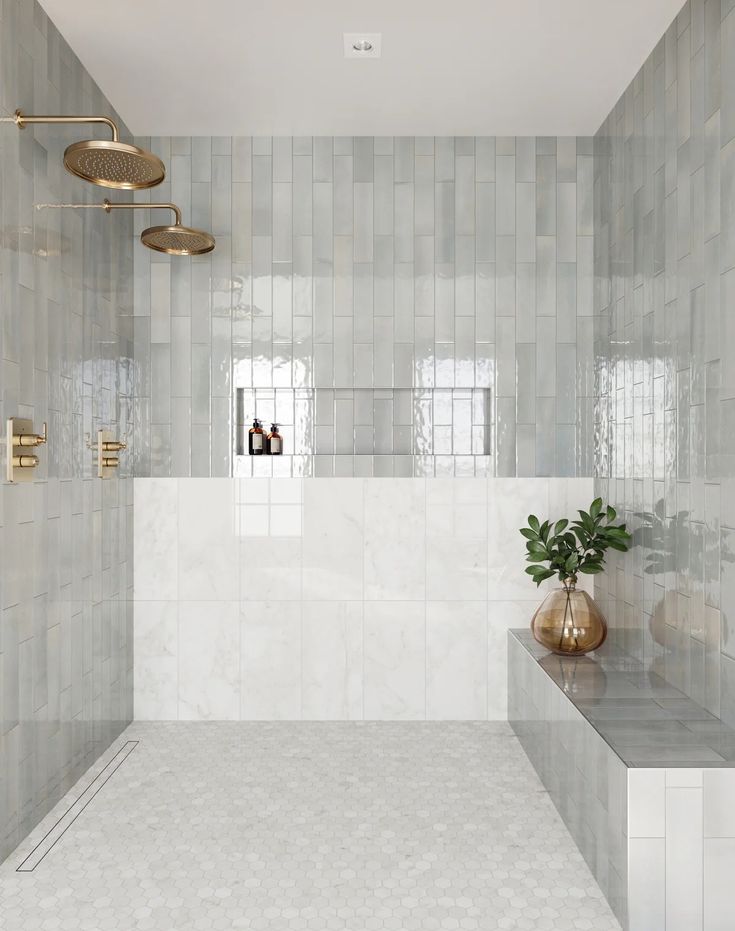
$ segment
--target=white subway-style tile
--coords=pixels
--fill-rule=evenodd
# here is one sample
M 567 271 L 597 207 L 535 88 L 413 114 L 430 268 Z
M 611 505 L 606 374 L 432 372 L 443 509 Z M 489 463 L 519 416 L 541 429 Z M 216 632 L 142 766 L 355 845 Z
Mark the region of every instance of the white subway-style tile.
M 735 837 L 713 837 L 704 839 L 704 885 L 703 908 L 703 931 L 729 931 L 733 926 L 733 877 L 735 869 Z
M 663 931 L 668 928 L 666 920 L 666 843 L 663 838 L 653 837 L 639 837 L 628 840 L 628 931 Z M 698 925 L 691 925 L 691 931 L 695 929 Z
M 704 838 L 735 838 L 735 770 L 728 768 L 714 768 L 705 770 L 703 776 Z
M 701 927 L 703 900 L 703 849 L 702 788 L 666 787 L 666 931 L 690 931 Z
M 662 769 L 629 769 L 628 774 L 628 838 L 664 838 L 666 833 L 666 771 Z

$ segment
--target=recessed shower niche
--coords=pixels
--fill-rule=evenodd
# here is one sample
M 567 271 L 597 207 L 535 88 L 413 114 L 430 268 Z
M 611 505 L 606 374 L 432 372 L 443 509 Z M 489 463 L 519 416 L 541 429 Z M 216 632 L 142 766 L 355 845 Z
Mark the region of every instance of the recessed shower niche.
M 237 388 L 235 393 L 233 462 L 235 476 L 363 475 L 490 475 L 493 438 L 492 392 L 484 388 L 350 388 Z M 247 434 L 254 417 L 266 425 L 278 422 L 284 437 L 284 455 L 273 462 L 272 457 L 250 457 L 247 451 Z

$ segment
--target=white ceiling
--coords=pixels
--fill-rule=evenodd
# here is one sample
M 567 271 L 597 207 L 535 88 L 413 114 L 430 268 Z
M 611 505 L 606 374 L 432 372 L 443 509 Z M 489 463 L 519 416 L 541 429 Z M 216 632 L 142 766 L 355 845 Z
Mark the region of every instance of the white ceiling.
M 44 7 L 133 132 L 142 135 L 585 135 L 596 130 L 681 7 L 682 0 L 370 0 L 117 0 L 41 0 Z M 382 57 L 377 60 L 348 60 L 344 57 L 343 32 L 382 33 Z

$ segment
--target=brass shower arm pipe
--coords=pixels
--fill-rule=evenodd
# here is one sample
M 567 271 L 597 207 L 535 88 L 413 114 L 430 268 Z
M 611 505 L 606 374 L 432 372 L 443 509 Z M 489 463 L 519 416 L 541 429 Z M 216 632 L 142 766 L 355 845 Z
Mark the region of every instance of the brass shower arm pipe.
M 169 209 L 174 213 L 176 226 L 181 226 L 182 222 L 182 217 L 181 212 L 177 205 L 170 203 L 139 203 L 131 202 L 113 203 L 106 199 L 102 203 L 84 204 L 61 203 L 47 204 L 40 203 L 35 205 L 36 209 L 58 208 L 75 209 L 103 209 L 108 213 L 114 209 Z
M 116 123 L 110 118 L 102 116 L 85 116 L 71 115 L 65 116 L 43 115 L 24 115 L 21 110 L 16 110 L 13 117 L 0 117 L 0 122 L 13 122 L 20 128 L 24 128 L 28 124 L 104 124 L 110 128 L 113 142 L 119 142 L 119 132 Z
M 182 217 L 180 209 L 174 203 L 147 203 L 125 202 L 110 202 L 106 199 L 103 205 L 107 212 L 116 209 L 169 209 L 175 214 L 175 223 L 178 227 L 182 225 Z

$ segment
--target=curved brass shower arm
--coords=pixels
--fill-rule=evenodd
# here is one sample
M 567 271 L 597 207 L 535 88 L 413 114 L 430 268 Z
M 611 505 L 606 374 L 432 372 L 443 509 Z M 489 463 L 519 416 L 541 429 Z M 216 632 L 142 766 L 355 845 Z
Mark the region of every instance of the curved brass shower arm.
M 114 209 L 169 209 L 175 214 L 175 223 L 178 227 L 182 225 L 182 217 L 180 209 L 174 203 L 159 203 L 113 202 L 105 200 L 103 205 L 107 212 Z
M 62 203 L 40 203 L 34 205 L 36 209 L 60 208 L 69 209 L 103 209 L 108 213 L 114 209 L 169 209 L 175 214 L 175 223 L 178 227 L 182 225 L 182 217 L 181 212 L 177 205 L 170 203 L 161 203 L 111 202 L 106 199 L 101 203 L 82 204 Z
M 119 133 L 117 125 L 112 119 L 102 116 L 77 116 L 25 115 L 19 108 L 12 117 L 0 117 L 0 122 L 14 122 L 19 128 L 23 128 L 28 124 L 85 124 L 94 123 L 107 125 L 111 130 L 113 142 L 119 142 Z

